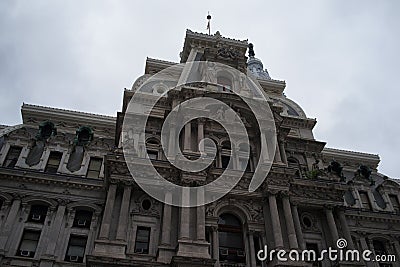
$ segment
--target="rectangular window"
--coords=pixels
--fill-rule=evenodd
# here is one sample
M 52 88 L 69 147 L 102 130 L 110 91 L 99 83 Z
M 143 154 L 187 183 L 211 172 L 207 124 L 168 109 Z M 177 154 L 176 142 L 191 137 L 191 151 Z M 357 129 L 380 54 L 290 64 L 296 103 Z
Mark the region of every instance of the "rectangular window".
M 8 167 L 11 168 L 15 167 L 16 164 L 18 160 L 20 154 L 23 148 L 15 146 L 12 146 L 10 147 L 5 160 L 3 164 L 4 167 Z
M 364 209 L 367 209 L 372 210 L 372 208 L 371 204 L 369 200 L 368 193 L 363 191 L 359 191 L 360 199 L 362 205 Z
M 229 164 L 230 160 L 230 156 L 228 156 L 222 155 L 221 158 L 221 166 L 223 169 L 230 168 Z
M 149 249 L 150 233 L 151 228 L 147 227 L 138 227 L 137 229 L 135 245 L 135 253 L 147 254 L 149 253 Z
M 398 199 L 396 195 L 392 194 L 391 195 L 390 193 L 389 198 L 391 202 L 395 212 L 398 213 L 400 213 L 400 204 Z
M 32 205 L 30 211 L 28 218 L 28 221 L 31 222 L 39 223 L 43 224 L 47 215 L 48 207 L 44 205 Z
M 101 168 L 103 160 L 102 158 L 95 157 L 91 157 L 90 160 L 86 177 L 89 178 L 99 178 Z
M 158 152 L 156 151 L 151 150 L 147 150 L 148 157 L 152 160 L 157 160 L 158 158 Z
M 17 252 L 17 256 L 19 256 L 33 258 L 35 254 L 40 237 L 40 231 L 29 230 L 25 230 L 18 250 Z
M 62 153 L 57 151 L 52 151 L 50 153 L 45 172 L 52 173 L 57 173 L 62 157 Z
M 305 259 L 309 262 L 312 262 L 312 266 L 315 267 L 319 267 L 321 266 L 321 262 L 317 260 L 319 257 L 319 249 L 317 244 L 313 243 L 306 243 L 306 249 L 310 251 L 314 251 L 315 252 L 315 257 L 316 258 L 311 258 L 312 257 L 313 257 L 314 255 L 313 255 L 309 258 L 311 259 Z
M 76 210 L 73 225 L 73 227 L 84 228 L 89 229 L 91 224 L 92 216 L 93 213 L 91 211 L 83 210 Z
M 65 261 L 82 263 L 84 258 L 86 245 L 87 241 L 87 237 L 85 236 L 77 236 L 71 235 L 68 245 L 67 252 L 65 257 Z

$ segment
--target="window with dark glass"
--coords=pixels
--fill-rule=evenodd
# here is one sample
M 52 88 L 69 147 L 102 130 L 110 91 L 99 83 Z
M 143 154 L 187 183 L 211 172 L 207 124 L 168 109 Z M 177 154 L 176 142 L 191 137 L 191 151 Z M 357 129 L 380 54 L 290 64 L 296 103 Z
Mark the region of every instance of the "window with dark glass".
M 222 214 L 219 218 L 218 223 L 219 245 L 219 258 L 221 262 L 245 263 L 246 258 L 244 246 L 243 237 L 242 225 L 239 219 L 235 216 L 231 214 Z
M 221 168 L 225 169 L 226 168 L 232 168 L 231 164 L 233 163 L 231 161 L 230 163 L 231 153 L 231 145 L 229 141 L 225 141 L 222 143 L 221 152 Z
M 103 160 L 102 158 L 95 157 L 91 157 L 90 160 L 86 177 L 89 178 L 99 178 L 100 173 Z
M 84 228 L 85 228 L 89 229 L 92 219 L 93 212 L 92 211 L 84 210 L 76 210 L 73 225 L 73 227 Z
M 395 212 L 400 213 L 400 205 L 397 195 L 391 194 L 390 193 L 389 198 L 390 200 Z
M 296 158 L 292 157 L 288 157 L 287 159 L 288 165 L 291 169 L 292 168 L 296 169 L 296 174 L 295 172 L 296 177 L 301 177 L 300 165 L 298 160 Z
M 57 173 L 62 157 L 62 153 L 57 151 L 52 151 L 49 156 L 45 171 L 45 172 L 52 173 Z
M 367 192 L 362 191 L 360 192 L 359 192 L 361 203 L 364 209 L 367 209 L 372 210 L 372 207 L 369 199 L 368 194 Z
M 3 161 L 3 166 L 5 167 L 14 168 L 18 160 L 20 154 L 23 148 L 15 146 L 12 146 L 10 147 L 4 162 Z
M 149 158 L 153 160 L 157 160 L 159 157 L 158 158 L 159 152 L 159 147 L 160 145 L 158 140 L 153 138 L 151 138 L 146 141 L 146 145 L 147 151 L 146 149 Z
M 317 244 L 315 243 L 306 243 L 306 249 L 310 251 L 314 251 L 316 253 L 312 256 L 309 257 L 314 257 L 314 259 L 309 259 L 311 260 L 307 262 L 312 262 L 312 266 L 314 267 L 318 267 L 322 266 L 320 261 L 318 261 L 319 255 L 319 249 Z M 308 254 L 311 255 L 313 254 Z M 314 256 L 315 254 L 315 258 Z
M 65 261 L 82 263 L 84 258 L 86 245 L 87 241 L 87 237 L 85 236 L 79 236 L 71 235 L 68 245 L 67 252 L 66 251 Z
M 30 211 L 28 218 L 28 221 L 31 222 L 39 223 L 43 224 L 45 220 L 47 214 L 48 208 L 48 206 L 42 205 L 32 205 Z
M 389 254 L 386 248 L 386 246 L 384 242 L 380 240 L 373 240 L 373 242 L 372 242 L 375 254 L 376 255 L 382 256 L 385 255 L 385 256 Z M 391 267 L 392 265 L 388 263 L 384 262 L 380 262 L 379 265 L 379 267 Z
M 137 229 L 135 245 L 135 249 L 134 252 L 137 253 L 143 254 L 147 254 L 149 253 L 149 249 L 150 233 L 151 228 L 147 227 L 138 227 Z
M 157 160 L 158 158 L 158 152 L 156 151 L 151 150 L 147 150 L 147 153 L 148 155 L 151 160 Z
M 17 252 L 17 256 L 19 256 L 33 258 L 35 254 L 40 237 L 40 231 L 29 230 L 25 230 L 23 234 L 19 248 Z

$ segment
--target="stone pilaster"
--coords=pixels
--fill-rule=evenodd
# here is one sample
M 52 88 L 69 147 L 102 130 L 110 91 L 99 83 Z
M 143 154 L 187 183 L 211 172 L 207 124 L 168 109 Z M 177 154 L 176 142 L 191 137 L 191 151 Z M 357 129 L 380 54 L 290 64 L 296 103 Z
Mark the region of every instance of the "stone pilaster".
M 100 230 L 99 238 L 102 239 L 108 239 L 109 237 L 110 228 L 112 216 L 112 213 L 114 206 L 116 194 L 117 186 L 116 184 L 111 184 L 108 191 L 106 203 L 102 222 Z
M 283 207 L 284 213 L 287 229 L 288 237 L 289 241 L 289 245 L 291 249 L 297 249 L 298 247 L 297 237 L 292 215 L 289 197 L 290 196 L 284 195 L 282 199 L 283 203 Z
M 276 195 L 272 192 L 271 192 L 268 197 L 272 223 L 272 228 L 274 235 L 274 240 L 275 248 L 283 248 L 283 242 L 281 226 L 280 222 L 278 209 L 276 199 Z
M 131 196 L 131 187 L 130 185 L 126 185 L 124 189 L 122 201 L 121 205 L 119 218 L 117 232 L 116 239 L 122 241 L 126 241 L 127 229 L 129 213 L 130 202 Z

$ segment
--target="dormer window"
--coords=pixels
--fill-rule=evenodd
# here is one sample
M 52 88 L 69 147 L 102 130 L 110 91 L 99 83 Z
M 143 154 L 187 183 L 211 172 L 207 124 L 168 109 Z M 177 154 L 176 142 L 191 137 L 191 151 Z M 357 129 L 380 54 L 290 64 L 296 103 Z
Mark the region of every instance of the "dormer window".
M 368 195 L 368 193 L 364 191 L 360 191 L 362 192 L 359 192 L 360 198 L 361 203 L 363 208 L 365 209 L 372 210 L 371 202 L 370 201 Z
M 89 178 L 99 178 L 103 159 L 98 157 L 91 157 L 90 160 L 86 177 Z
M 400 205 L 397 195 L 393 194 L 390 194 L 389 197 L 390 200 L 394 210 L 396 213 L 400 213 Z
M 46 167 L 45 172 L 49 173 L 53 173 L 53 174 L 57 173 L 62 157 L 63 154 L 61 152 L 55 151 L 51 151 L 49 157 Z
M 15 167 L 16 164 L 18 160 L 20 154 L 23 148 L 15 146 L 11 146 L 8 152 L 5 160 L 3 164 L 4 167 L 12 168 Z

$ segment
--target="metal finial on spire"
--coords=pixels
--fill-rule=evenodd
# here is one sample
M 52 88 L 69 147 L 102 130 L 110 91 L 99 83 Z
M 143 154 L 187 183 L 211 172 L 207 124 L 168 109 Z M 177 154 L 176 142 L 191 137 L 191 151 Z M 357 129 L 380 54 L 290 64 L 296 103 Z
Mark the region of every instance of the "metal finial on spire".
M 211 35 L 211 25 L 210 27 L 211 15 L 210 16 L 209 11 L 207 16 L 208 17 L 206 17 L 208 21 L 207 26 L 208 32 L 209 30 L 209 35 Z
M 255 53 L 253 48 L 253 44 L 251 43 L 249 43 L 248 47 L 249 49 L 249 53 L 248 51 L 249 57 L 255 57 Z

